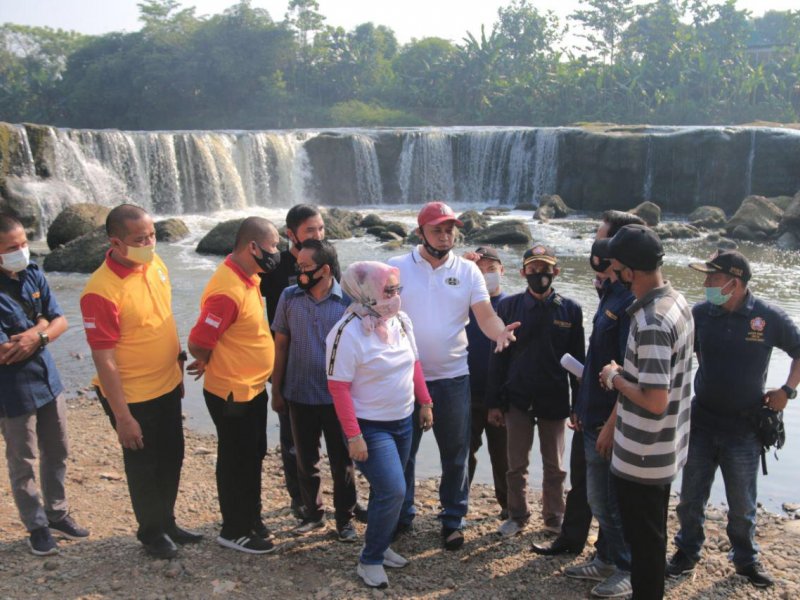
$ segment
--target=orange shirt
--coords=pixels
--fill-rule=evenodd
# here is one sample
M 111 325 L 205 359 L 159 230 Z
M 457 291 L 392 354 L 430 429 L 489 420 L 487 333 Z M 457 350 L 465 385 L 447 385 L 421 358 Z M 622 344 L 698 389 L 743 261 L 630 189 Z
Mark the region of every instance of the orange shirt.
M 182 374 L 177 358 L 181 349 L 171 305 L 171 289 L 167 269 L 157 254 L 152 263 L 139 269 L 130 269 L 113 260 L 108 253 L 103 264 L 92 274 L 83 291 L 80 302 L 87 342 L 93 350 L 113 349 L 121 380 L 126 402 L 133 403 L 151 400 L 171 391 L 182 382 Z M 92 382 L 106 395 L 96 375 Z
M 188 338 L 193 344 L 212 350 L 211 356 L 205 372 L 204 389 L 216 396 L 226 399 L 231 395 L 236 402 L 249 401 L 264 391 L 266 383 L 272 372 L 274 360 L 274 344 L 266 316 L 264 302 L 260 292 L 260 276 L 248 277 L 229 256 L 218 268 L 208 283 L 202 295 L 200 315 Z

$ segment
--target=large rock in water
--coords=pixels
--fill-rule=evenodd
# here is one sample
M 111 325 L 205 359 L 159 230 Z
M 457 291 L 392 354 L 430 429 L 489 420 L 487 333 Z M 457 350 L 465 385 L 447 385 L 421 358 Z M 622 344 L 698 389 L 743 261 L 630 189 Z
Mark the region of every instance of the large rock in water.
M 540 198 L 539 206 L 537 207 L 533 217 L 535 220 L 546 221 L 556 218 L 566 218 L 572 211 L 560 196 L 555 195 L 545 195 Z
M 467 210 L 457 217 L 463 224 L 462 230 L 466 236 L 477 230 L 487 227 L 489 223 L 489 218 L 479 213 L 475 210 Z
M 234 246 L 236 235 L 240 226 L 244 219 L 236 219 L 223 222 L 218 224 L 201 239 L 197 246 L 196 251 L 201 254 L 208 254 L 224 256 L 232 252 Z
M 702 227 L 710 229 L 719 229 L 725 226 L 727 219 L 725 213 L 721 208 L 712 206 L 700 206 L 689 215 L 688 220 L 693 227 Z
M 523 221 L 514 219 L 493 224 L 477 231 L 472 235 L 467 237 L 468 242 L 472 244 L 506 245 L 530 245 L 533 241 L 528 225 Z
M 56 248 L 95 230 L 99 226 L 104 225 L 106 217 L 110 211 L 110 207 L 89 203 L 82 203 L 69 206 L 62 210 L 50 226 L 47 233 L 47 244 L 51 250 Z
M 176 218 L 170 218 L 155 223 L 156 237 L 157 241 L 162 242 L 176 242 L 188 236 L 190 232 L 187 226 L 183 220 Z
M 331 240 L 338 239 L 347 239 L 355 236 L 355 231 L 362 223 L 365 219 L 360 213 L 339 208 L 332 208 L 324 210 L 322 214 L 325 225 L 325 232 L 326 238 Z
M 46 271 L 55 271 L 85 273 L 93 273 L 102 263 L 109 246 L 108 237 L 105 231 L 105 227 L 101 226 L 63 246 L 58 247 L 45 257 L 43 266 Z
M 630 211 L 633 214 L 642 218 L 649 227 L 653 227 L 659 224 L 661 217 L 661 208 L 656 204 L 650 201 L 644 201 Z
M 783 213 L 778 207 L 762 196 L 748 196 L 742 203 L 740 207 L 726 225 L 726 230 L 731 237 L 742 239 L 760 240 L 770 236 L 777 232 Z

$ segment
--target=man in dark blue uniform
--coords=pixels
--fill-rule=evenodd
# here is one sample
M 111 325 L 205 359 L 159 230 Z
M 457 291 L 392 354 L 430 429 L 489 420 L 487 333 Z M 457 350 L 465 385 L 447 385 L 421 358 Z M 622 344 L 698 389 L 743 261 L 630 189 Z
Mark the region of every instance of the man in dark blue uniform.
M 706 263 L 694 263 L 689 267 L 706 274 L 704 285 L 706 300 L 693 307 L 696 332 L 695 348 L 699 365 L 695 378 L 688 460 L 684 468 L 680 501 L 677 510 L 681 528 L 675 538 L 676 551 L 667 565 L 667 575 L 674 577 L 693 571 L 704 541 L 704 510 L 717 467 L 721 469 L 729 508 L 727 529 L 735 571 L 758 587 L 769 587 L 775 582 L 758 560 L 759 547 L 754 541 L 756 522 L 757 482 L 761 446 L 750 416 L 764 404 L 774 411 L 782 411 L 789 399 L 795 397 L 800 378 L 800 330 L 783 310 L 754 296 L 747 286 L 752 274 L 748 260 L 737 251 L 716 252 Z M 786 384 L 777 389 L 764 391 L 771 353 L 776 346 L 793 358 Z
M 46 346 L 67 330 L 67 323 L 39 267 L 30 261 L 27 237 L 21 223 L 12 216 L 0 213 L 0 390 L 0 430 L 5 440 L 11 490 L 22 521 L 29 533 L 28 543 L 33 554 L 43 556 L 59 552 L 51 532 L 70 539 L 86 538 L 90 533 L 76 524 L 70 516 L 64 485 L 67 455 L 66 410 L 62 384 L 52 356 Z M 41 498 L 37 490 L 34 469 L 37 447 L 39 451 Z

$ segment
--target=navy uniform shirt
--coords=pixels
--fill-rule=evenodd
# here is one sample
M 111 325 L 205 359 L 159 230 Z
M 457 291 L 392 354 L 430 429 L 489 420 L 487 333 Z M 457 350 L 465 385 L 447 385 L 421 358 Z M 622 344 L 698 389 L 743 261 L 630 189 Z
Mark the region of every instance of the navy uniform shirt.
M 52 401 L 64 390 L 53 359 L 47 348 L 36 350 L 27 360 L 9 365 L 0 365 L 0 417 L 12 418 L 30 413 Z M 25 270 L 18 273 L 18 281 L 0 272 L 0 343 L 8 342 L 11 337 L 34 327 L 40 315 L 50 321 L 63 314 L 51 292 L 43 273 L 36 264 L 31 263 Z M 25 306 L 20 305 L 19 298 Z
M 486 393 L 486 405 L 490 408 L 504 408 L 511 405 L 544 419 L 560 419 L 570 417 L 570 386 L 574 399 L 577 391 L 577 379 L 566 371 L 559 363 L 563 354 L 569 353 L 582 363 L 585 356 L 582 310 L 579 304 L 553 291 L 543 300 L 539 300 L 527 291 L 504 298 L 497 306 L 498 316 L 507 324 L 520 320 L 521 325 L 514 333 L 517 340 L 501 353 L 491 353 Z
M 745 301 L 738 310 L 731 312 L 707 302 L 698 303 L 692 310 L 695 322 L 695 350 L 698 356 L 699 365 L 695 378 L 695 397 L 693 401 L 692 425 L 731 432 L 743 431 L 751 426 L 743 414 L 762 405 L 770 357 L 774 347 L 782 349 L 793 359 L 800 358 L 800 329 L 781 308 L 757 298 L 748 291 Z
M 575 408 L 576 415 L 587 431 L 596 430 L 603 425 L 610 415 L 617 401 L 618 391 L 602 389 L 599 382 L 599 374 L 603 367 L 613 360 L 622 366 L 624 359 L 630 323 L 630 317 L 626 310 L 635 300 L 634 295 L 618 281 L 605 280 L 601 298 L 593 322 L 593 329 L 590 337 L 582 381 L 577 397 Z
M 472 393 L 482 396 L 485 392 L 489 361 L 492 350 L 492 342 L 482 332 L 471 309 L 469 315 L 469 323 L 465 326 L 468 342 L 467 350 L 470 384 Z M 499 301 L 508 296 L 502 292 L 490 298 L 492 308 L 496 311 Z

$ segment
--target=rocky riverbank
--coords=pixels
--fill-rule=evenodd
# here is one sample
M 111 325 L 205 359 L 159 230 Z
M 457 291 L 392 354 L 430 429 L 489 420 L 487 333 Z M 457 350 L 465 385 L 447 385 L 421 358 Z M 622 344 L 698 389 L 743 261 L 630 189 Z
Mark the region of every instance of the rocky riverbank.
M 279 456 L 273 449 L 266 458 L 263 497 L 264 520 L 275 533 L 280 547 L 273 556 L 250 556 L 223 549 L 213 541 L 219 528 L 214 472 L 216 442 L 213 437 L 186 431 L 186 457 L 177 509 L 178 523 L 206 534 L 204 543 L 183 548 L 178 560 L 154 562 L 144 554 L 135 538 L 135 527 L 116 438 L 94 398 L 80 397 L 69 401 L 70 458 L 67 482 L 74 517 L 93 531 L 89 541 L 60 543 L 61 554 L 40 559 L 29 554 L 5 476 L 0 477 L 0 598 L 162 599 L 230 597 L 235 598 L 519 598 L 587 598 L 592 585 L 561 576 L 562 567 L 588 558 L 590 548 L 581 557 L 543 558 L 529 552 L 531 542 L 546 539 L 536 505 L 530 528 L 510 541 L 501 541 L 494 533 L 499 523 L 492 491 L 488 486 L 473 486 L 466 546 L 457 553 L 444 552 L 438 544 L 436 481 L 424 481 L 417 488 L 421 508 L 415 533 L 398 542 L 394 548 L 412 561 L 406 569 L 390 572 L 390 589 L 381 592 L 366 589 L 354 573 L 360 544 L 348 545 L 336 541 L 332 527 L 301 539 L 288 534 L 294 523 L 282 483 Z M 765 562 L 779 581 L 775 588 L 760 592 L 734 574 L 724 555 L 728 548 L 723 511 L 715 509 L 708 514 L 706 555 L 693 577 L 667 583 L 667 598 L 779 598 L 783 600 L 800 597 L 800 519 L 766 513 L 760 514 L 758 538 Z M 674 533 L 676 518 L 670 513 L 670 530 Z M 366 493 L 366 483 L 361 479 L 360 494 Z

